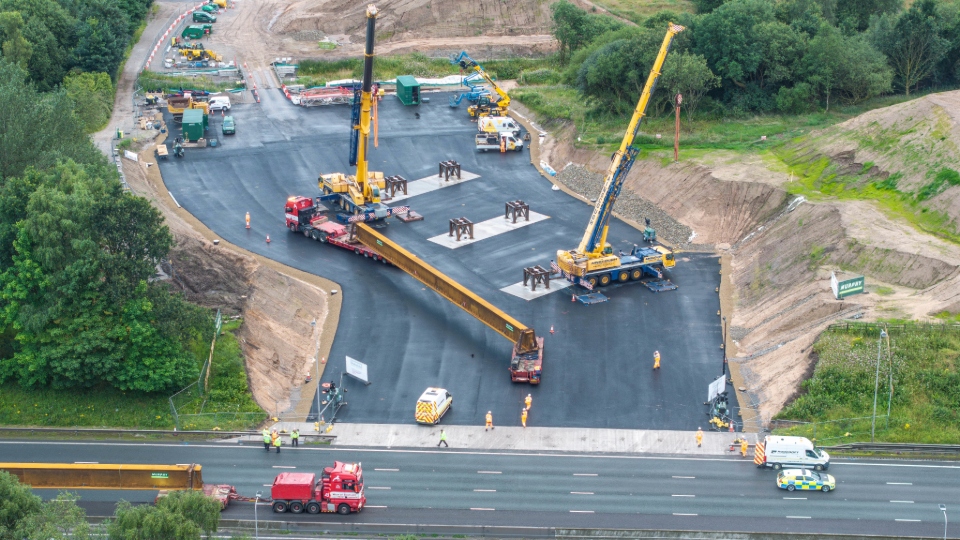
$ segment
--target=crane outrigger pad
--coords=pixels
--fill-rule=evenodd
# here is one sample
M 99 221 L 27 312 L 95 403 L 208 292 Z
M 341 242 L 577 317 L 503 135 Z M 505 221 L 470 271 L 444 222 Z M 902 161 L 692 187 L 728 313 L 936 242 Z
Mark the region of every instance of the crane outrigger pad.
M 588 305 L 596 304 L 608 301 L 610 299 L 601 293 L 597 292 L 598 293 L 590 293 L 576 296 L 576 299 L 583 304 Z
M 660 280 L 655 280 L 647 281 L 643 282 L 645 286 L 649 289 L 654 292 L 658 292 L 675 290 L 679 288 L 668 279 L 662 279 Z

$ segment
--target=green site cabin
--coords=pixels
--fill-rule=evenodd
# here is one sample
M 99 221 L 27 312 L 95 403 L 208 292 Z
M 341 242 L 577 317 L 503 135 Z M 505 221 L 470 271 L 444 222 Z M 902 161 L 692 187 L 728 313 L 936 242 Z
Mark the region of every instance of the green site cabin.
M 187 141 L 196 141 L 203 137 L 204 131 L 204 117 L 202 109 L 186 109 L 183 114 L 182 123 L 182 128 L 183 138 Z
M 404 105 L 420 105 L 420 83 L 412 75 L 401 75 L 396 78 L 396 86 L 397 96 Z

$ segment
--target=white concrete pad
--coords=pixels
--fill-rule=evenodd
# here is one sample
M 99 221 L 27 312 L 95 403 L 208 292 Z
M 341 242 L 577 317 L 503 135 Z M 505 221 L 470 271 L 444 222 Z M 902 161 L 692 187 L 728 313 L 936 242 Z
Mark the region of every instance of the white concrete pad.
M 400 192 L 387 202 L 391 203 L 431 192 L 443 188 L 454 186 L 480 177 L 479 175 L 461 170 L 461 178 L 457 179 L 455 176 L 451 176 L 450 181 L 445 181 L 441 176 L 433 175 L 420 179 L 408 182 L 407 191 L 407 195 Z
M 464 237 L 458 242 L 455 236 L 450 236 L 449 232 L 430 238 L 429 241 L 453 249 L 521 228 L 550 218 L 548 216 L 531 211 L 529 213 L 530 217 L 529 222 L 523 218 L 518 218 L 516 223 L 513 223 L 512 218 L 506 218 L 499 216 L 479 223 L 475 223 L 473 227 L 473 238 Z
M 530 285 L 524 286 L 522 281 L 500 289 L 502 291 L 507 293 L 529 301 L 570 287 L 572 283 L 562 278 L 550 279 L 550 288 L 546 289 L 541 283 L 537 285 L 536 291 L 531 291 Z

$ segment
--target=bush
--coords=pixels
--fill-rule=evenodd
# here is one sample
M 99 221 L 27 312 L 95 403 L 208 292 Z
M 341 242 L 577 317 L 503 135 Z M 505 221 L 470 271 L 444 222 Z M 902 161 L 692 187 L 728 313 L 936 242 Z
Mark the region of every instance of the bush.
M 521 84 L 532 85 L 549 85 L 558 84 L 562 78 L 562 74 L 547 68 L 543 68 L 530 71 L 525 71 L 521 74 L 518 82 Z

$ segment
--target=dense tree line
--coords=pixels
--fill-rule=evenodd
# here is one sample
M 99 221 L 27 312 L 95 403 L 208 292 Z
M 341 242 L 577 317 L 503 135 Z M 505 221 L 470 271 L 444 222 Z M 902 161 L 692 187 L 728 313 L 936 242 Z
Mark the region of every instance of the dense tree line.
M 916 0 L 907 9 L 900 0 L 695 0 L 698 14 L 662 11 L 632 27 L 610 17 L 582 10 L 566 0 L 552 4 L 555 37 L 559 40 L 561 62 L 566 65 L 565 80 L 605 107 L 632 108 L 657 53 L 668 20 L 686 26 L 689 30 L 677 36 L 664 66 L 654 109 L 665 107 L 677 91 L 692 99 L 692 110 L 706 96 L 717 109 L 733 113 L 773 111 L 798 112 L 830 107 L 837 103 L 854 104 L 879 95 L 895 92 L 909 94 L 922 88 L 960 86 L 960 3 L 955 0 Z
M 165 286 L 149 281 L 173 240 L 158 211 L 144 199 L 123 192 L 116 173 L 84 133 L 81 120 L 73 113 L 69 87 L 40 93 L 22 68 L 0 57 L 0 285 L 0 335 L 12 337 L 12 354 L 0 359 L 0 382 L 11 379 L 25 386 L 54 387 L 93 387 L 106 384 L 122 390 L 159 391 L 178 387 L 197 376 L 198 366 L 188 347 L 192 339 L 208 339 L 212 322 L 209 313 L 168 292 Z

